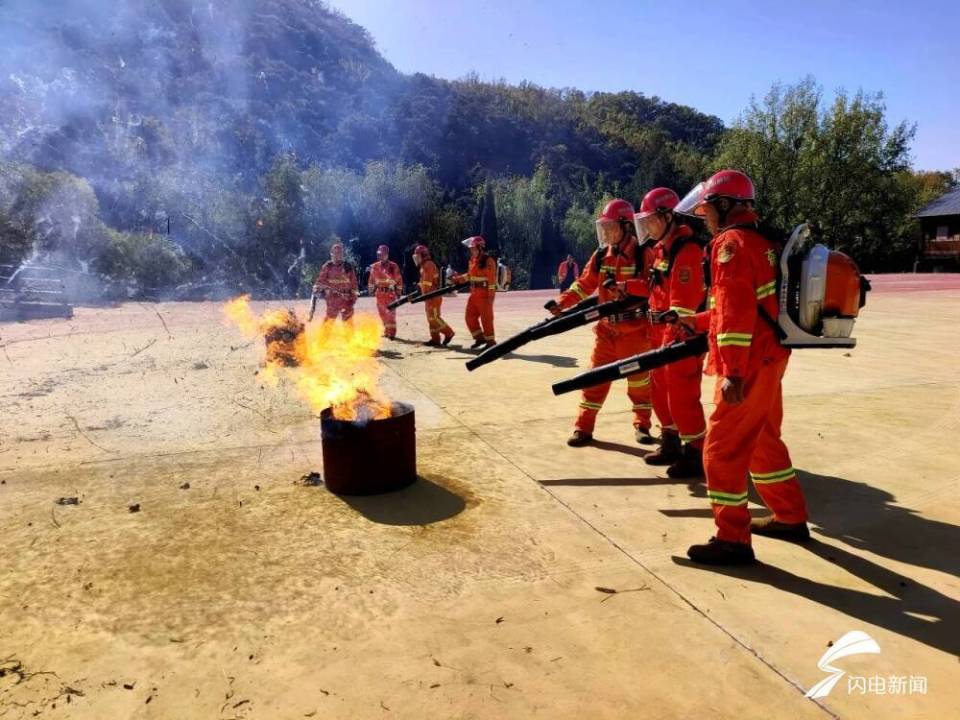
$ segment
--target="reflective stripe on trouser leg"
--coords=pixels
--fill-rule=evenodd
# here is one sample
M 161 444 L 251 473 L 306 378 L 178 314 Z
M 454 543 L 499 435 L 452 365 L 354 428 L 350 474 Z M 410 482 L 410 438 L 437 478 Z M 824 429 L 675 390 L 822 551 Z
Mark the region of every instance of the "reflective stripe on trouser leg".
M 493 304 L 493 297 L 491 296 L 482 301 L 480 318 L 484 339 L 489 342 L 495 341 L 494 317 Z
M 780 436 L 783 413 L 781 379 L 787 363 L 785 359 L 779 369 L 779 375 L 774 375 L 776 383 L 769 391 L 773 397 L 770 410 L 749 464 L 750 476 L 762 500 L 773 512 L 776 519 L 789 524 L 805 522 L 808 518 L 804 495 L 796 477 L 788 451 Z
M 703 454 L 708 490 L 739 496 L 746 491 L 746 477 L 750 469 L 763 480 L 763 475 L 786 471 L 790 466 L 789 454 L 779 437 L 779 430 L 782 419 L 782 392 L 780 383 L 787 364 L 786 359 L 773 364 L 762 366 L 744 380 L 745 400 L 738 405 L 729 405 L 723 401 L 718 378 L 715 393 L 716 409 L 710 418 Z M 807 517 L 802 492 L 795 479 L 785 475 L 781 482 L 756 484 L 757 490 L 778 518 L 786 522 L 800 522 Z M 720 539 L 748 542 L 750 517 L 745 505 L 732 506 L 715 502 L 713 507 Z
M 627 392 L 630 399 L 633 413 L 633 427 L 641 427 L 649 430 L 652 424 L 652 380 L 649 371 L 627 376 Z M 651 350 L 650 340 L 645 329 L 627 332 L 618 336 L 615 343 L 616 347 L 617 359 L 623 359 Z
M 633 423 L 635 427 L 642 427 L 650 430 L 652 419 L 651 411 L 653 407 L 652 403 L 651 378 L 649 373 L 628 376 L 627 388 L 628 394 L 631 401 L 634 418 Z
M 440 314 L 442 299 L 436 298 L 425 302 L 425 310 L 432 339 L 439 339 L 440 334 L 449 335 L 453 335 L 453 330 L 442 318 Z
M 702 447 L 706 432 L 706 423 L 702 404 L 700 399 L 703 362 L 703 356 L 692 358 L 687 358 L 664 367 L 667 379 L 668 395 L 671 415 L 678 429 L 681 441 L 696 447 Z
M 591 387 L 583 390 L 575 427 L 583 432 L 592 433 L 594 429 L 597 414 L 602 406 L 610 389 L 610 382 L 600 385 Z M 595 342 L 591 357 L 591 367 L 596 367 L 612 362 L 617 359 L 615 342 L 610 334 L 603 332 L 603 328 L 598 326 L 595 330 Z
M 709 420 L 703 451 L 703 462 L 707 485 L 707 493 L 711 503 L 717 528 L 716 535 L 718 539 L 744 543 L 750 543 L 750 515 L 747 508 L 747 475 L 751 457 L 768 414 L 771 400 L 764 392 L 763 381 L 757 386 L 757 373 L 744 379 L 745 400 L 735 406 L 725 402 L 720 391 L 722 379 L 718 377 L 715 388 L 716 407 Z
M 667 430 L 675 430 L 676 428 L 669 406 L 666 367 L 661 367 L 651 371 L 651 397 L 653 409 L 656 414 L 662 429 Z M 651 326 L 652 346 L 659 347 L 663 345 L 663 329 L 659 326 Z
M 651 396 L 653 408 L 663 429 L 675 429 L 675 424 L 670 411 L 668 396 L 667 378 L 665 368 L 661 367 L 650 372 L 651 378 Z
M 482 334 L 480 319 L 481 311 L 479 306 L 480 302 L 475 294 L 471 294 L 468 298 L 465 313 L 465 320 L 468 330 L 475 339 L 482 339 Z
M 437 314 L 435 309 L 426 304 L 425 305 L 425 312 L 427 320 L 430 337 L 432 341 L 438 341 L 440 338 L 440 327 Z
M 395 335 L 396 330 L 396 311 L 388 308 L 387 305 L 396 299 L 395 295 L 391 293 L 377 293 L 377 310 L 384 328 L 384 335 L 389 336 Z

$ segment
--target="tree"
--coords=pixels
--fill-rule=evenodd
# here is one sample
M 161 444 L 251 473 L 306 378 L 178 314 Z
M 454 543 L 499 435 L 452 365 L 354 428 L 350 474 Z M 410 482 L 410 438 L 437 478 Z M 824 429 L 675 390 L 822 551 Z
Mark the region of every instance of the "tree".
M 543 247 L 545 230 L 545 220 L 549 219 L 551 204 L 549 193 L 551 181 L 549 172 L 544 165 L 540 165 L 531 178 L 511 177 L 497 181 L 493 190 L 495 201 L 500 210 L 499 222 L 500 244 L 501 253 L 508 258 L 513 272 L 513 285 L 518 288 L 529 288 L 534 264 Z
M 852 255 L 866 272 L 903 268 L 913 241 L 905 235 L 902 221 L 914 211 L 917 197 L 904 193 L 900 175 L 909 169 L 909 144 L 915 129 L 905 123 L 888 127 L 882 95 L 859 92 L 852 96 L 840 90 L 829 107 L 823 104 L 822 91 L 810 77 L 793 86 L 774 85 L 761 103 L 755 100 L 721 141 L 712 164 L 714 168 L 731 167 L 747 172 L 755 182 L 761 217 L 784 233 L 800 222 L 808 220 L 815 222 L 821 241 Z
M 492 185 L 488 180 L 485 184 L 485 189 L 482 204 L 482 208 L 480 218 L 480 229 L 479 234 L 485 239 L 488 250 L 494 252 L 499 252 L 500 247 L 497 220 L 496 207 L 496 202 Z

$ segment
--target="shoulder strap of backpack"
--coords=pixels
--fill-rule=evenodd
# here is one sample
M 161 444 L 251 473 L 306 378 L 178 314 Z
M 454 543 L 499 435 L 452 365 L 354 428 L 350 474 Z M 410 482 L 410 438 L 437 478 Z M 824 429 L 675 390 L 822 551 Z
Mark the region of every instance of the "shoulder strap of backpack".
M 704 245 L 699 239 L 694 236 L 685 236 L 687 237 L 678 238 L 671 246 L 668 256 L 667 268 L 664 274 L 669 276 L 672 270 L 676 260 L 681 250 L 689 243 L 694 243 L 703 249 Z

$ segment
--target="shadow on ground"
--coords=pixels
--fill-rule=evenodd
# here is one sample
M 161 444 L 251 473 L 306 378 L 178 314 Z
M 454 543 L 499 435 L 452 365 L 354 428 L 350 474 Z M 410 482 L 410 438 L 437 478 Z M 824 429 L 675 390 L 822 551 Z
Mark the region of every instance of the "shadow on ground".
M 447 520 L 457 515 L 465 509 L 466 501 L 455 493 L 420 476 L 412 485 L 395 492 L 368 496 L 337 496 L 344 502 L 372 522 L 388 525 L 403 526 L 413 526 L 426 525 Z
M 573 357 L 546 354 L 534 355 L 524 355 L 513 353 L 508 353 L 497 360 L 518 360 L 544 364 L 560 368 L 577 368 L 578 364 L 577 359 Z M 467 346 L 450 345 L 447 349 L 461 353 L 475 356 L 479 355 L 482 351 L 481 349 L 473 349 Z M 460 359 L 458 358 L 447 358 L 450 359 Z
M 765 564 L 744 568 L 705 568 L 678 557 L 673 558 L 676 564 L 712 571 L 770 585 L 778 589 L 795 594 L 954 655 L 960 654 L 960 603 L 945 595 L 910 578 L 840 547 L 814 540 L 798 547 L 836 565 L 889 596 L 884 596 L 826 584 Z M 871 485 L 798 470 L 798 477 L 806 495 L 814 532 L 862 550 L 906 564 L 940 571 L 955 577 L 960 573 L 960 528 L 952 524 L 925 518 L 913 510 L 895 504 L 896 497 Z M 670 517 L 713 517 L 710 508 L 660 511 Z
M 692 497 L 706 497 L 705 485 L 701 479 L 676 479 L 667 477 L 645 478 L 632 478 L 575 478 L 546 480 L 540 481 L 541 485 L 547 487 L 646 487 L 664 485 L 686 485 Z M 708 516 L 712 516 L 711 511 L 707 510 Z M 664 513 L 670 515 L 669 511 Z
M 613 451 L 635 456 L 642 459 L 656 448 L 651 447 L 646 449 L 636 446 L 594 439 L 589 446 L 606 451 Z
M 806 550 L 840 567 L 892 596 L 888 597 L 849 588 L 831 585 L 796 575 L 783 569 L 761 563 L 745 567 L 708 567 L 692 563 L 687 558 L 673 557 L 674 564 L 739 578 L 746 581 L 767 584 L 779 590 L 797 595 L 845 614 L 915 640 L 931 647 L 956 655 L 960 654 L 960 604 L 935 590 L 861 557 L 814 539 L 798 548 L 798 552 Z
M 855 548 L 868 551 L 901 562 L 940 571 L 955 577 L 960 576 L 960 526 L 926 518 L 909 508 L 896 504 L 896 498 L 888 492 L 864 483 L 798 470 L 798 479 L 807 497 L 811 521 L 823 535 L 839 540 Z

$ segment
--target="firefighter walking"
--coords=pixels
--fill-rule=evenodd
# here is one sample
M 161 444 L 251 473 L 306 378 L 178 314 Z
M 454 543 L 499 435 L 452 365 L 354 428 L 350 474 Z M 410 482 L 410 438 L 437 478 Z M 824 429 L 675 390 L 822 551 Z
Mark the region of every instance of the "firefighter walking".
M 753 207 L 754 191 L 751 179 L 739 171 L 723 170 L 694 188 L 677 206 L 674 212 L 702 217 L 714 238 L 711 253 L 711 286 L 708 312 L 696 316 L 695 327 L 709 330 L 708 374 L 716 374 L 715 409 L 709 420 L 703 454 L 708 493 L 717 527 L 716 534 L 707 544 L 690 546 L 687 554 L 694 562 L 718 565 L 746 564 L 754 561 L 750 533 L 799 542 L 809 539 L 805 500 L 781 434 L 783 412 L 781 383 L 791 351 L 781 345 L 775 327 L 778 310 L 777 289 L 778 247 L 759 232 Z M 771 519 L 752 521 L 748 510 L 748 474 L 764 503 L 774 512 Z
M 696 240 L 692 229 L 673 213 L 680 199 L 672 189 L 656 188 L 645 194 L 635 218 L 639 238 L 649 238 L 653 243 L 653 265 L 650 276 L 650 308 L 652 344 L 657 347 L 683 340 L 685 326 L 667 323 L 663 318 L 688 318 L 703 310 L 705 295 L 703 264 L 703 248 Z M 676 478 L 692 478 L 702 475 L 702 449 L 706 432 L 706 422 L 700 398 L 703 363 L 702 355 L 666 365 L 651 372 L 653 408 L 661 424 L 661 444 L 659 450 L 644 457 L 646 463 L 652 465 L 667 465 L 667 475 Z
M 493 258 L 485 253 L 485 239 L 481 236 L 473 236 L 464 240 L 462 244 L 470 250 L 470 257 L 467 274 L 456 274 L 453 279 L 455 284 L 470 283 L 470 291 L 465 313 L 465 322 L 474 339 L 471 350 L 495 345 L 494 317 L 493 306 L 497 291 L 497 265 Z
M 403 283 L 401 270 L 397 264 L 389 259 L 389 248 L 385 245 L 380 245 L 377 249 L 377 262 L 371 266 L 368 281 L 368 289 L 370 293 L 375 295 L 377 309 L 384 328 L 383 335 L 388 339 L 395 339 L 397 330 L 396 317 L 396 311 L 387 306 L 398 298 L 398 291 L 402 289 Z
M 596 221 L 599 248 L 591 257 L 580 276 L 559 298 L 552 312 L 558 314 L 597 292 L 601 303 L 621 298 L 623 286 L 647 275 L 652 259 L 652 250 L 638 243 L 635 231 L 633 206 L 625 200 L 616 198 L 607 204 Z M 650 350 L 649 326 L 644 309 L 638 308 L 601 319 L 595 327 L 595 342 L 590 365 L 595 367 Z M 651 444 L 655 442 L 651 434 L 651 380 L 648 372 L 627 376 L 627 392 L 632 405 L 636 442 Z M 574 430 L 566 444 L 575 447 L 591 444 L 597 416 L 609 392 L 610 382 L 583 390 Z M 616 284 L 605 283 L 612 278 Z M 646 288 L 645 281 L 639 285 Z
M 352 265 L 344 260 L 344 245 L 338 240 L 331 245 L 331 259 L 322 266 L 314 283 L 308 322 L 313 319 L 318 298 L 322 295 L 326 304 L 325 320 L 330 321 L 339 317 L 344 321 L 351 321 L 358 292 L 358 283 L 356 273 Z
M 429 330 L 430 338 L 426 345 L 437 347 L 449 344 L 455 334 L 453 330 L 442 318 L 440 313 L 443 297 L 436 297 L 424 301 L 425 311 Z M 413 252 L 413 260 L 419 271 L 420 278 L 418 285 L 420 293 L 424 294 L 441 288 L 439 267 L 431 257 L 429 249 L 423 245 L 417 245 Z M 441 344 L 441 335 L 443 339 Z

